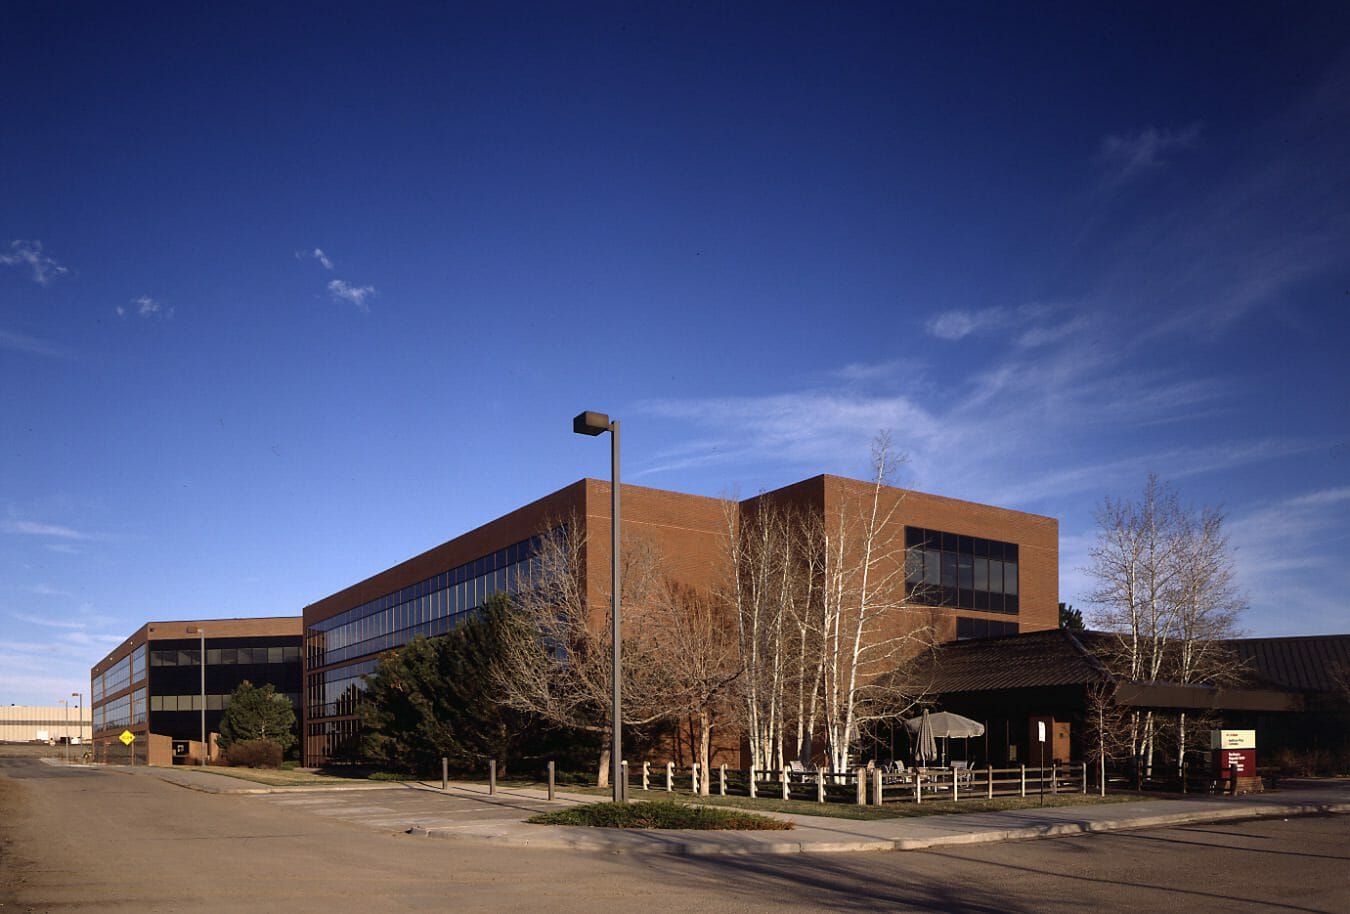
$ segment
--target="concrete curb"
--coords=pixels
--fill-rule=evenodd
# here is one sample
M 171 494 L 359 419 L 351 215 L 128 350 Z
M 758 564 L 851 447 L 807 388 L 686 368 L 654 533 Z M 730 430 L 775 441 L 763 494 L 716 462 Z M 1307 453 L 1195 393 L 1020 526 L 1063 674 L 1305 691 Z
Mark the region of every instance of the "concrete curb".
M 924 838 L 897 839 L 894 844 L 896 850 L 919 850 L 936 847 L 970 845 L 1007 841 L 1121 831 L 1262 818 L 1283 818 L 1306 815 L 1350 813 L 1350 802 L 1247 806 L 1224 809 L 1197 810 L 1170 814 L 1135 816 L 1126 818 L 1050 823 L 1042 825 L 1003 829 L 992 829 Z
M 829 839 L 806 836 L 787 840 L 774 833 L 615 830 L 612 834 L 596 834 L 596 830 L 574 827 L 529 826 L 521 823 L 469 830 L 452 827 L 411 827 L 406 833 L 413 836 L 522 847 L 582 850 L 619 854 L 658 854 L 682 856 L 735 856 L 923 850 L 932 848 L 970 845 L 1237 820 L 1350 812 L 1350 802 L 1320 802 L 1310 803 L 1264 804 L 1095 820 L 1067 821 L 1004 828 L 988 827 L 920 837 Z M 809 833 L 813 826 L 798 821 L 798 827 Z

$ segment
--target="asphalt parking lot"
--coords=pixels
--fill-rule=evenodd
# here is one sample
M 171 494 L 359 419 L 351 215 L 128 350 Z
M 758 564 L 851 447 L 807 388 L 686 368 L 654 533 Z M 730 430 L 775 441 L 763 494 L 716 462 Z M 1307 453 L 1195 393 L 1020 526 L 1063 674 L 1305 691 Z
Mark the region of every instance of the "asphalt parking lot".
M 0 761 L 0 910 L 39 911 L 405 911 L 409 910 L 698 911 L 898 910 L 911 911 L 1274 911 L 1343 912 L 1350 909 L 1350 815 L 1328 815 L 1234 821 L 916 851 L 688 856 L 519 845 L 476 837 L 433 841 L 404 831 L 409 818 L 490 828 L 518 823 L 534 801 L 491 802 L 400 788 L 319 793 L 218 794 L 182 788 L 150 774 L 48 766 L 34 760 Z

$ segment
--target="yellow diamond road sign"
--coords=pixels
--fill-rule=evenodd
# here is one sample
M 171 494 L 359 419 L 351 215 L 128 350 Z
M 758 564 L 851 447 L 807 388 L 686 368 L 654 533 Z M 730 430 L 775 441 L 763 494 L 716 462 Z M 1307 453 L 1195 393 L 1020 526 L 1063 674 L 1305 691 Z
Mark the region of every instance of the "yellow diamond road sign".
M 135 734 L 128 730 L 124 730 L 119 737 L 119 740 L 125 745 L 129 746 L 135 739 Z

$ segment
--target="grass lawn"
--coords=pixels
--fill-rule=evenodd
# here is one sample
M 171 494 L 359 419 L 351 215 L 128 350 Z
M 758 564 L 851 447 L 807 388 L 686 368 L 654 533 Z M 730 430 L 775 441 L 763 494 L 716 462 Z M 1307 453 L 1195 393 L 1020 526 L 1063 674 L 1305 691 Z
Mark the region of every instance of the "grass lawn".
M 658 829 L 731 830 L 791 830 L 793 823 L 734 809 L 697 806 L 675 801 L 641 801 L 627 804 L 599 803 L 573 807 L 532 817 L 526 821 L 535 824 L 623 828 Z
M 307 786 L 351 787 L 356 784 L 391 780 L 387 778 L 371 778 L 364 776 L 344 776 L 324 773 L 311 769 L 255 769 L 244 767 L 213 767 L 205 769 L 209 773 L 223 775 L 272 787 Z

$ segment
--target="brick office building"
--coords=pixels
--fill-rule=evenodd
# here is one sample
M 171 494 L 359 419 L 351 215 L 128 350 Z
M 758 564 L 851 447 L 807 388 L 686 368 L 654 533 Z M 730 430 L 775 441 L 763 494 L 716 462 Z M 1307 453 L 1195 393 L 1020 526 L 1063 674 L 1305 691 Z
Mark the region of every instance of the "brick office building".
M 589 478 L 566 487 L 304 608 L 305 652 L 304 750 L 306 764 L 321 764 L 354 739 L 363 676 L 375 670 L 380 652 L 410 640 L 414 636 L 443 634 L 495 592 L 509 591 L 530 577 L 540 539 L 563 523 L 581 523 L 586 543 L 583 574 L 597 613 L 604 614 L 610 557 L 610 485 Z M 940 605 L 947 639 L 1052 629 L 1058 625 L 1058 523 L 1052 518 L 888 487 L 881 494 L 890 522 L 885 535 L 893 545 L 902 539 L 912 563 L 911 582 L 922 602 Z M 828 520 L 872 488 L 867 483 L 830 476 L 819 476 L 740 502 L 627 485 L 622 488 L 624 537 L 649 540 L 664 556 L 667 573 L 684 584 L 707 590 L 726 581 L 728 523 L 770 499 L 791 504 Z
M 300 616 L 184 621 L 148 622 L 91 668 L 93 751 L 96 762 L 169 765 L 176 760 L 200 760 L 203 705 L 207 734 L 217 733 L 230 694 L 246 679 L 257 686 L 272 684 L 278 693 L 288 696 L 299 712 L 301 681 L 301 620 Z M 204 633 L 206 653 L 204 706 L 202 691 L 202 640 Z M 127 731 L 135 737 L 128 745 L 118 738 Z

